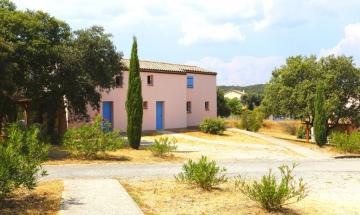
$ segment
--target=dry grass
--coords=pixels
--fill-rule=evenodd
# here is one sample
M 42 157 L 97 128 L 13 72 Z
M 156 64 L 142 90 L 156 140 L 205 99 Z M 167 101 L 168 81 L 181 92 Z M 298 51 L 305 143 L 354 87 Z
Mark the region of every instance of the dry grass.
M 34 190 L 30 191 L 24 189 L 20 189 L 16 191 L 13 195 L 7 198 L 0 202 L 0 214 L 5 215 L 14 215 L 31 214 L 35 215 L 40 214 L 46 214 L 50 215 L 53 214 L 57 214 L 60 208 L 62 191 L 63 191 L 63 182 L 59 180 L 54 181 L 40 182 L 38 186 Z
M 210 140 L 223 141 L 238 142 L 239 144 L 244 143 L 249 143 L 268 144 L 272 144 L 264 140 L 237 132 L 234 132 L 226 130 L 222 135 L 217 135 L 205 133 L 195 130 L 186 130 L 181 133 L 188 135 L 196 137 Z
M 183 158 L 175 157 L 174 155 L 161 158 L 153 156 L 150 151 L 143 147 L 138 150 L 133 149 L 129 148 L 125 148 L 112 152 L 108 152 L 105 154 L 101 154 L 94 160 L 80 159 L 72 158 L 69 152 L 60 147 L 53 147 L 50 151 L 49 156 L 49 160 L 44 164 L 49 165 L 74 164 L 104 163 L 112 162 L 125 163 L 148 163 L 171 162 L 180 162 L 184 160 Z
M 262 215 L 267 214 L 326 214 L 334 214 L 328 205 L 323 205 L 313 199 L 306 200 L 291 206 L 287 209 L 277 212 L 269 213 L 262 209 L 255 203 L 251 201 L 239 192 L 235 190 L 233 183 L 229 182 L 220 186 L 219 188 L 210 192 L 206 191 L 183 184 L 176 183 L 175 179 L 153 179 L 143 180 L 130 179 L 126 180 L 120 180 L 120 182 L 139 205 L 145 214 L 150 215 L 186 214 L 188 215 L 197 214 L 222 215 L 245 214 L 258 214 Z
M 296 130 L 300 125 L 301 127 L 301 121 L 297 120 L 286 120 L 280 121 L 264 120 L 262 124 L 263 127 L 259 130 L 260 133 L 265 132 L 271 132 L 278 133 L 286 135 L 295 136 L 296 134 Z
M 306 139 L 298 139 L 295 135 L 291 135 L 288 131 L 287 127 L 297 127 L 301 125 L 300 121 L 291 120 L 285 121 L 278 121 L 264 120 L 263 127 L 259 130 L 259 134 L 260 133 L 277 138 L 289 141 L 289 142 L 309 148 L 313 150 L 319 151 L 321 152 L 330 154 L 334 156 L 354 155 L 358 155 L 359 154 L 351 153 L 344 153 L 336 149 L 335 147 L 327 145 L 320 147 L 315 144 L 311 143 L 306 143 Z
M 235 128 L 239 126 L 239 120 L 233 119 L 225 119 L 227 120 L 223 120 L 225 121 L 225 125 L 226 127 Z

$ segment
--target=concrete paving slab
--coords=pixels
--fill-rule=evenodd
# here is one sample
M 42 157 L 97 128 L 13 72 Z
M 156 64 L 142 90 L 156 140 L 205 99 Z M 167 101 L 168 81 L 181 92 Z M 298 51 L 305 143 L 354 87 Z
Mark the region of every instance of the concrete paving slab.
M 66 179 L 64 182 L 64 191 L 62 195 L 62 202 L 60 211 L 60 215 L 136 215 L 143 215 L 143 213 L 126 191 L 117 180 L 113 179 Z

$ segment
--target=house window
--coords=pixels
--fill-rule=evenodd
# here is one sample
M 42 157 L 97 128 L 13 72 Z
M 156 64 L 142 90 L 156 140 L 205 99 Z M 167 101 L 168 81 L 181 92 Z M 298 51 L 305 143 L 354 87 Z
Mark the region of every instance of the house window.
M 187 76 L 187 88 L 193 88 L 193 76 Z
M 205 101 L 205 110 L 208 111 L 209 111 L 209 101 Z
M 191 113 L 191 103 L 189 100 L 186 104 L 186 109 L 187 113 Z
M 153 75 L 148 75 L 147 78 L 147 85 L 149 86 L 153 86 Z
M 122 88 L 123 86 L 123 76 L 121 75 L 119 75 L 115 77 L 115 83 L 117 88 Z
M 145 101 L 143 103 L 143 109 L 148 109 L 148 103 L 149 102 Z

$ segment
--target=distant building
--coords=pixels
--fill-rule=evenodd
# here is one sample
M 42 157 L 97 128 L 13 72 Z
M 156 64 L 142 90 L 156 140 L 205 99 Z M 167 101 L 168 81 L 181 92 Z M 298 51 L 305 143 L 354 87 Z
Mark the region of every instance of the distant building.
M 230 90 L 226 92 L 225 91 L 224 97 L 230 99 L 236 98 L 240 100 L 241 100 L 242 96 L 246 94 L 244 90 L 241 91 L 237 90 Z

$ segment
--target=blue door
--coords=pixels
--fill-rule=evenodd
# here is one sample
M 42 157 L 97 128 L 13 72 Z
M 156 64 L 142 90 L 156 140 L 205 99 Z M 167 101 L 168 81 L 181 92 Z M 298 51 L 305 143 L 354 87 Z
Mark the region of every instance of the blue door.
M 106 129 L 112 130 L 113 122 L 113 102 L 103 102 L 103 108 L 102 115 L 105 121 L 109 122 L 111 126 L 110 128 L 103 128 Z
M 162 130 L 163 128 L 163 102 L 159 101 L 157 101 L 156 104 L 156 130 Z

